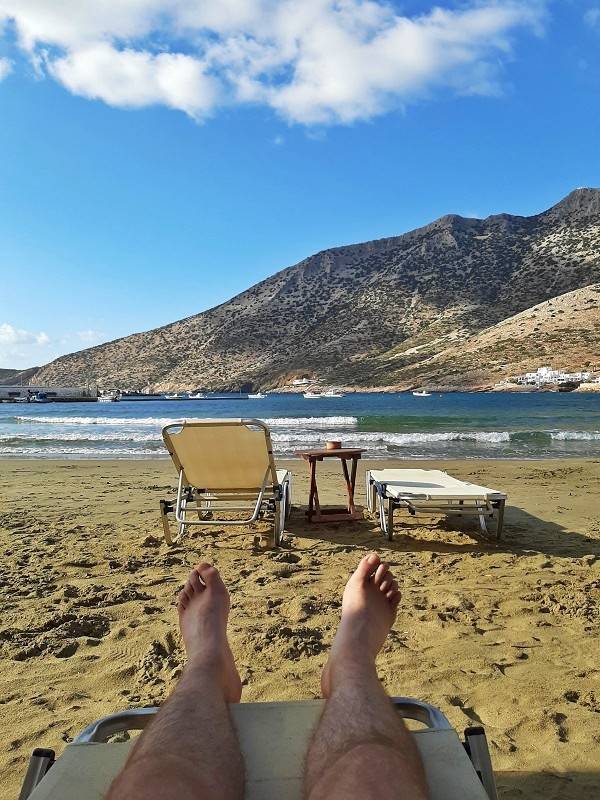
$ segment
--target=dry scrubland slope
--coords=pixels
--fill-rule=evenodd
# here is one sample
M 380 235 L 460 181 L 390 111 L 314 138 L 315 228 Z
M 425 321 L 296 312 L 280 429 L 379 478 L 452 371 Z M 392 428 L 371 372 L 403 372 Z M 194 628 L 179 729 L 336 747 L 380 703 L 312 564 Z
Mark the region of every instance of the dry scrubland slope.
M 576 291 L 600 282 L 600 189 L 578 189 L 545 213 L 530 217 L 499 215 L 479 220 L 450 215 L 402 236 L 326 250 L 280 272 L 214 309 L 169 325 L 60 358 L 39 370 L 36 380 L 71 384 L 91 380 L 107 386 L 143 387 L 148 381 L 156 389 L 191 388 L 236 389 L 245 384 L 273 387 L 286 384 L 292 374 L 320 375 L 324 380 L 360 387 L 408 387 L 427 379 L 441 386 L 482 387 L 549 356 L 556 367 L 571 367 L 598 357 L 600 339 L 595 302 L 580 303 Z M 562 295 L 554 316 L 518 338 L 521 348 L 512 345 L 500 323 L 524 312 L 547 315 L 531 308 Z M 568 337 L 578 344 L 564 354 L 552 338 L 561 326 L 560 311 L 566 316 L 576 315 L 577 331 Z M 480 354 L 490 337 L 497 354 L 491 363 L 486 356 L 475 371 L 466 353 Z M 494 344 L 496 335 L 507 340 L 503 350 Z M 585 299 L 594 301 L 597 295 L 590 287 Z M 506 323 L 519 331 L 519 320 Z

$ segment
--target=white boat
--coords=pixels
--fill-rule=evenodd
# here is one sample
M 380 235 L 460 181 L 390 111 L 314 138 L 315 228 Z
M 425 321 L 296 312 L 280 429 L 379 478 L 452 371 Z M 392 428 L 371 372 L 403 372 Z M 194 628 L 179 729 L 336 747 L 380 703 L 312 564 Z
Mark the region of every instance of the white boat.
M 44 392 L 37 392 L 32 396 L 30 398 L 30 402 L 37 403 L 47 403 L 51 402 L 46 393 Z
M 258 393 L 248 394 L 248 398 L 251 399 L 261 399 L 267 397 L 267 394 L 262 392 L 256 392 Z
M 172 393 L 174 394 L 165 394 L 164 396 L 166 400 L 183 400 L 187 399 L 188 396 L 185 394 Z
M 188 399 L 192 400 L 197 399 L 204 399 L 205 397 L 204 393 L 200 392 L 197 392 L 192 394 L 192 393 L 188 394 Z
M 97 396 L 97 402 L 119 402 L 121 398 L 119 393 L 114 393 L 110 392 Z
M 416 397 L 426 397 L 431 396 L 430 393 L 424 390 L 420 390 L 422 391 L 414 391 L 413 390 L 412 395 Z
M 341 398 L 345 397 L 345 393 L 339 390 L 330 389 L 323 392 L 321 396 L 328 398 Z
M 303 394 L 304 398 L 311 399 L 318 399 L 322 397 L 323 395 L 319 392 L 315 392 L 309 391 L 304 393 Z

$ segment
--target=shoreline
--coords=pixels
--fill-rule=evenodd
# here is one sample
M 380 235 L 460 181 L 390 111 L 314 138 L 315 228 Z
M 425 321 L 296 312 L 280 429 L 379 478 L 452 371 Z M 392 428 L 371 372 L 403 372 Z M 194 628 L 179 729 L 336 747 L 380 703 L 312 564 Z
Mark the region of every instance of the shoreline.
M 379 675 L 389 694 L 421 698 L 441 708 L 455 728 L 484 724 L 501 797 L 515 796 L 519 786 L 530 799 L 592 800 L 600 791 L 600 780 L 592 741 L 600 739 L 596 652 L 600 590 L 600 459 L 418 461 L 419 467 L 441 466 L 457 477 L 508 492 L 503 539 L 499 544 L 481 539 L 474 519 L 416 518 L 398 514 L 395 541 L 387 542 L 373 517 L 354 523 L 308 524 L 304 516 L 310 480 L 305 462 L 277 458 L 277 465 L 293 469 L 293 509 L 280 550 L 265 548 L 261 540 L 270 530 L 267 522 L 228 528 L 211 526 L 188 535 L 181 545 L 169 548 L 162 538 L 157 502 L 174 494 L 177 475 L 170 459 L 4 459 L 0 459 L 0 547 L 2 620 L 0 650 L 5 668 L 0 676 L 0 694 L 6 721 L 0 730 L 0 766 L 8 796 L 17 796 L 32 748 L 49 747 L 58 750 L 91 721 L 124 708 L 160 704 L 174 685 L 185 661 L 176 628 L 175 597 L 190 568 L 202 558 L 217 564 L 231 592 L 230 640 L 243 679 L 243 701 L 296 700 L 319 697 L 319 678 L 338 620 L 341 589 L 360 556 L 373 549 L 383 554 L 399 577 L 403 598 L 396 624 L 378 660 Z M 343 502 L 344 488 L 339 464 L 325 461 L 317 466 L 320 495 L 323 505 Z M 359 460 L 356 505 L 364 506 L 364 469 L 398 464 L 398 460 Z

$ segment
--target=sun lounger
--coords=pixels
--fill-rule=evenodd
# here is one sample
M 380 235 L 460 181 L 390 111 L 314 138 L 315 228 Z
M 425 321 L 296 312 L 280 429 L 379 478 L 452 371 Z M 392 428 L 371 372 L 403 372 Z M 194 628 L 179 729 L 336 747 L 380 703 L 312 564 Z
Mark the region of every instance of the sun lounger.
M 291 505 L 291 471 L 276 469 L 269 430 L 264 422 L 253 419 L 208 419 L 171 424 L 163 428 L 163 440 L 179 474 L 177 496 L 174 501 L 162 500 L 160 504 L 165 539 L 169 543 L 180 541 L 187 527 L 193 525 L 241 525 L 253 523 L 266 512 L 274 514 L 274 544 L 278 546 Z M 178 527 L 177 535 L 172 538 L 168 516 L 172 512 Z
M 403 508 L 413 515 L 418 513 L 456 515 L 478 515 L 482 533 L 487 534 L 486 518 L 496 517 L 495 538 L 501 539 L 505 503 L 507 495 L 498 491 L 459 480 L 440 470 L 410 469 L 383 469 L 366 471 L 367 506 L 369 511 L 378 513 L 381 527 L 389 540 L 393 539 L 394 512 L 395 508 Z
M 301 800 L 304 759 L 310 736 L 322 709 L 322 701 L 270 703 L 241 703 L 230 706 L 246 767 L 245 800 Z M 108 738 L 120 732 L 142 729 L 158 710 L 146 708 L 113 715 L 90 725 L 69 745 L 51 768 L 45 772 L 53 751 L 35 751 L 42 754 L 33 756 L 18 800 L 101 800 L 125 762 L 135 741 L 106 743 Z M 414 700 L 398 698 L 394 700 L 401 716 L 422 722 L 427 727 L 412 733 L 423 760 L 432 800 L 497 800 L 495 784 L 486 738 L 482 728 L 467 728 L 464 745 L 443 714 L 431 705 Z M 391 790 L 389 786 L 382 794 L 388 796 Z

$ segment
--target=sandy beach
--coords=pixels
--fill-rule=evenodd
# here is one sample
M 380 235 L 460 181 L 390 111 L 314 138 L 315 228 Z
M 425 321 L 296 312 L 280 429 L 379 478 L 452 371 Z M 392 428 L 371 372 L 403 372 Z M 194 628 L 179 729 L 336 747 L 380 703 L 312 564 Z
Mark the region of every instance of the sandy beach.
M 0 700 L 2 712 L 0 751 L 3 799 L 17 797 L 30 752 L 38 745 L 60 750 L 91 720 L 128 707 L 159 704 L 174 686 L 184 661 L 176 625 L 175 596 L 190 569 L 200 558 L 217 564 L 233 596 L 229 635 L 244 685 L 243 700 L 254 701 L 318 698 L 319 676 L 339 617 L 341 589 L 362 554 L 375 549 L 394 567 L 404 594 L 398 619 L 378 662 L 382 682 L 390 694 L 418 697 L 439 706 L 458 730 L 475 723 L 485 725 L 501 798 L 584 799 L 600 796 L 600 697 L 598 631 L 600 588 L 600 460 L 419 462 L 418 466 L 444 467 L 453 475 L 508 492 L 503 542 L 497 546 L 478 537 L 476 522 L 418 518 L 399 521 L 395 542 L 387 543 L 373 518 L 350 524 L 308 525 L 304 515 L 308 491 L 307 466 L 301 461 L 284 462 L 294 473 L 294 507 L 281 550 L 274 551 L 254 542 L 268 526 L 201 529 L 171 549 L 163 542 L 157 502 L 173 493 L 176 475 L 170 461 L 99 461 L 7 460 L 0 462 L 0 589 L 2 606 Z M 338 464 L 319 465 L 322 501 L 333 502 L 342 495 Z M 369 462 L 360 463 L 356 500 L 364 504 L 363 473 Z

